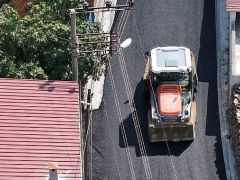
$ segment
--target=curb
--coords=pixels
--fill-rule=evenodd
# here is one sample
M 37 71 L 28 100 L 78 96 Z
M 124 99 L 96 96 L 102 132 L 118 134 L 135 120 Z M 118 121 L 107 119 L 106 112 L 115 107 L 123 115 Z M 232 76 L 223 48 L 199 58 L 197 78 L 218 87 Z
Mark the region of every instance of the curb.
M 229 28 L 229 15 L 225 10 L 226 2 L 224 1 L 215 1 L 215 7 L 216 31 L 217 63 L 217 74 L 218 94 L 219 116 L 220 122 L 220 126 L 222 145 L 223 154 L 225 166 L 226 175 L 228 180 L 235 180 L 239 178 L 236 176 L 235 161 L 234 155 L 229 139 L 226 138 L 226 134 L 227 136 L 229 132 L 229 128 L 228 121 L 226 115 L 226 104 L 228 104 L 229 98 L 229 85 L 224 82 L 228 80 L 226 76 L 222 75 L 226 72 L 229 76 L 230 79 L 230 75 L 226 67 L 230 64 L 224 64 L 229 60 L 229 56 L 225 50 L 229 47 L 229 43 L 224 36 L 228 36 Z

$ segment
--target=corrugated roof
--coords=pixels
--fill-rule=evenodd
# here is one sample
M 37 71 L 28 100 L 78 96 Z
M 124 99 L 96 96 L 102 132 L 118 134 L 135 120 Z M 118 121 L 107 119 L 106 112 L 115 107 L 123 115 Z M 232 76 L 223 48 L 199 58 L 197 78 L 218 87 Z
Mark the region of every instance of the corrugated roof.
M 240 0 L 227 0 L 227 2 L 226 11 L 235 12 L 240 12 Z
M 0 79 L 0 180 L 11 180 L 45 180 L 49 178 L 48 162 L 58 162 L 58 173 L 60 178 L 68 180 L 80 179 L 81 175 L 80 141 L 79 120 L 79 109 L 78 84 L 71 81 L 55 81 L 3 79 Z

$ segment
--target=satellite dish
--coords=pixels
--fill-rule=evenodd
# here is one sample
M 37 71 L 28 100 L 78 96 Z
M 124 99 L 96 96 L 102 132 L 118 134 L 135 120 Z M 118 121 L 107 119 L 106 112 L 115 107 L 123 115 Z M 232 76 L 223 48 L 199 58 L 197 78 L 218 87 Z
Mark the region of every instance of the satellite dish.
M 129 38 L 125 40 L 120 44 L 120 47 L 125 48 L 126 48 L 131 44 L 132 40 L 133 39 Z

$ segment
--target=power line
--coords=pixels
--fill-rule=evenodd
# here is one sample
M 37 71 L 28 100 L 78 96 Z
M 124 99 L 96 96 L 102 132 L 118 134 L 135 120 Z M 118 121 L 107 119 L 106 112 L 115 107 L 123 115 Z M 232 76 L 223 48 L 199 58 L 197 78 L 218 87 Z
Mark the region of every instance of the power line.
M 127 11 L 126 11 L 122 12 L 117 28 L 118 32 L 122 33 L 120 32 L 122 32 L 124 28 L 123 29 L 123 24 L 128 20 L 127 15 Z
M 147 178 L 148 179 L 152 179 L 151 171 L 150 168 L 146 152 L 146 150 L 143 139 L 141 131 L 141 128 L 139 123 L 138 120 L 135 119 L 139 118 L 137 116 L 136 110 L 132 109 L 132 112 L 131 112 L 135 120 L 134 123 L 139 145 L 142 157 L 145 170 Z M 118 25 L 119 32 L 121 32 L 121 33 L 119 40 L 123 34 L 129 15 L 129 12 L 126 12 L 124 11 L 121 17 L 120 22 Z M 134 102 L 132 102 L 132 95 L 128 95 L 129 98 L 132 105 L 133 104 L 134 106 Z M 125 81 L 126 89 L 128 86 Z M 111 72 L 110 69 L 109 72 Z M 121 68 L 123 67 L 122 65 Z M 111 66 L 110 64 L 109 66 Z
M 123 76 L 124 82 L 126 89 L 127 94 L 130 104 L 131 113 L 133 117 L 133 120 L 136 133 L 141 154 L 147 179 L 152 179 L 152 176 L 150 166 L 148 160 L 145 146 L 144 141 L 142 135 L 141 128 L 139 123 L 139 119 L 137 113 L 137 112 L 133 98 L 132 92 L 128 75 L 126 68 L 125 62 L 123 54 L 122 49 L 120 49 L 119 56 L 119 60 L 121 69 Z M 118 23 L 118 27 L 120 34 L 119 42 L 123 34 L 130 12 L 126 11 L 128 12 L 123 12 L 123 14 L 121 17 L 119 25 Z
M 114 156 L 117 168 L 118 174 L 120 180 L 122 179 L 121 176 L 119 166 L 118 160 L 117 159 L 116 150 L 114 146 L 112 133 L 110 125 L 109 117 L 107 111 L 104 99 L 103 101 L 103 105 L 105 114 L 107 119 L 108 125 L 108 129 L 110 133 L 110 136 L 113 149 Z
M 125 17 L 126 15 L 125 22 L 123 25 L 121 33 L 119 39 L 121 39 L 123 35 L 124 30 L 127 23 L 127 22 L 130 12 L 126 12 L 126 13 Z
M 112 54 L 118 47 L 115 42 L 114 39 L 118 37 L 118 35 L 112 32 L 110 33 L 94 33 L 78 34 L 76 26 L 77 20 L 76 22 L 77 17 L 76 15 L 80 13 L 87 13 L 99 11 L 103 12 L 112 11 L 120 11 L 131 10 L 133 6 L 134 2 L 133 0 L 128 0 L 128 5 L 120 5 L 112 6 L 111 2 L 107 0 L 105 3 L 106 7 L 89 7 L 88 3 L 84 2 L 81 8 L 76 8 L 70 9 L 71 25 L 71 50 L 72 62 L 73 80 L 79 82 L 78 75 L 79 77 L 78 70 L 78 59 L 79 53 L 90 53 L 96 55 Z M 86 139 L 83 146 L 83 151 L 82 153 L 84 158 L 86 151 L 88 142 L 90 147 L 90 177 L 88 178 L 92 178 L 92 106 L 90 106 L 90 112 L 87 122 L 89 120 L 86 135 Z M 128 158 L 130 166 L 131 173 L 134 180 L 136 180 L 130 153 L 128 148 Z M 95 63 L 92 71 L 95 75 L 97 67 L 100 65 Z M 92 41 L 93 36 L 94 36 L 96 40 Z M 91 89 L 93 88 L 94 84 L 91 84 Z M 91 99 L 90 102 L 91 105 Z
M 104 38 L 104 41 L 97 42 L 85 41 L 79 43 L 76 33 L 76 30 L 72 34 L 72 49 L 73 65 L 76 60 L 74 52 L 79 52 L 78 45 L 84 46 L 87 45 L 91 45 L 89 50 L 84 50 L 80 49 L 80 52 L 87 53 L 96 53 L 100 52 L 107 53 L 107 47 L 111 48 L 113 44 L 110 43 L 115 42 L 111 38 L 112 33 L 110 36 L 110 40 L 108 43 L 107 38 Z M 134 108 L 131 108 L 132 114 L 134 118 L 134 124 L 135 128 L 142 157 L 147 179 L 152 179 L 151 171 L 146 152 L 146 150 L 142 135 L 141 129 L 138 118 L 135 105 L 133 99 L 132 93 L 128 93 L 128 97 Z M 114 95 L 115 104 L 117 108 L 118 112 L 118 117 L 123 135 L 124 143 L 127 148 L 126 149 L 128 160 L 132 177 L 132 179 L 136 179 L 132 161 L 129 149 L 127 140 L 127 136 L 123 125 L 121 121 L 122 117 L 120 107 L 114 82 L 112 73 L 111 64 L 107 67 L 109 68 L 109 73 L 111 81 L 112 88 Z M 128 0 L 127 3 L 128 5 L 111 6 L 111 3 L 108 1 L 106 1 L 106 7 L 88 8 L 88 4 L 84 3 L 82 8 L 71 9 L 72 14 L 71 15 L 76 18 L 76 14 L 80 12 L 77 11 L 92 12 L 96 10 L 104 12 L 114 9 L 117 11 L 119 10 L 129 10 L 129 7 L 132 7 L 134 2 L 133 0 Z M 125 12 L 125 11 L 121 18 L 122 19 L 120 23 L 119 28 L 121 33 L 119 39 L 121 39 L 129 16 L 130 12 Z M 89 137 L 90 145 L 90 152 L 92 155 L 92 142 L 91 144 L 92 138 L 92 105 L 90 108 L 91 113 L 89 119 L 90 120 L 87 132 L 87 138 L 90 131 L 90 139 Z M 130 84 L 128 76 L 125 78 L 129 81 L 124 82 L 127 89 L 131 92 Z M 100 43 L 104 45 L 103 50 L 94 48 L 95 46 L 100 44 Z M 76 80 L 76 74 L 78 74 L 78 70 L 75 62 L 75 70 L 73 66 L 73 68 L 75 75 L 73 76 Z M 126 70 L 126 66 L 123 60 L 123 63 L 121 67 L 123 75 L 124 73 L 124 67 Z M 89 34 L 85 34 L 85 36 L 81 39 L 87 39 Z M 91 177 L 92 160 L 90 159 L 91 166 L 90 169 L 90 175 Z M 124 59 L 122 52 L 120 52 L 120 56 Z M 75 38 L 73 38 L 73 34 L 76 34 Z M 93 85 L 92 83 L 91 88 L 92 90 Z M 85 144 L 84 150 L 86 147 L 86 142 Z M 113 49 L 110 49 L 110 53 L 111 51 Z M 94 69 L 93 71 L 95 71 L 95 67 Z
M 171 155 L 171 153 L 169 145 L 167 140 L 166 135 L 162 122 L 161 123 L 162 127 L 165 141 L 166 143 L 169 154 L 169 155 L 171 158 L 171 162 L 174 172 L 175 175 L 175 179 L 178 179 L 177 176 L 175 168 L 173 162 Z M 119 27 L 123 27 L 120 32 L 121 32 L 119 40 L 120 38 L 121 40 L 121 38 L 123 34 L 124 29 L 127 22 L 128 17 L 129 13 L 126 14 L 126 13 L 123 15 L 127 16 L 127 18 L 125 17 L 126 18 L 122 17 L 121 19 L 122 21 L 120 26 L 119 24 Z M 134 15 L 135 14 L 132 14 L 134 21 L 135 26 L 137 33 L 138 38 L 143 55 L 144 53 L 143 46 L 143 42 L 142 44 L 140 36 L 137 26 L 136 21 Z M 123 21 L 125 21 L 124 25 L 123 26 Z M 155 97 L 154 91 L 153 93 Z M 152 83 L 151 86 L 152 88 Z M 155 100 L 156 102 L 156 97 Z M 122 20 L 123 19 L 125 20 Z M 151 82 L 151 79 L 150 80 Z M 153 88 L 152 90 L 153 91 Z
M 139 145 L 142 158 L 145 171 L 147 178 L 148 179 L 152 179 L 152 176 L 150 167 L 149 163 L 145 146 L 142 134 L 138 116 L 135 104 L 132 93 L 132 91 L 128 75 L 126 68 L 125 60 L 123 54 L 122 49 L 120 49 L 120 53 L 119 60 L 122 73 L 125 86 L 129 102 L 132 116 L 133 116 L 133 121 L 137 137 L 138 143 Z
M 172 159 L 170 148 L 168 143 L 166 134 L 164 128 L 162 120 L 160 118 L 160 121 L 164 137 L 164 139 L 166 143 L 167 148 L 170 158 L 174 173 L 175 177 L 176 180 L 178 179 L 177 176 L 176 170 Z M 151 78 L 148 79 L 150 79 L 150 83 L 152 94 L 153 92 L 154 100 L 155 104 L 157 104 L 156 95 L 155 95 L 153 87 Z M 158 112 L 158 109 L 157 110 Z M 158 113 L 159 115 L 159 112 Z
M 132 159 L 130 154 L 130 150 L 129 150 L 127 137 L 124 126 L 122 122 L 122 115 L 119 103 L 118 96 L 116 90 L 115 83 L 113 77 L 111 65 L 109 62 L 108 67 L 109 73 L 112 89 L 114 95 L 114 99 L 117 110 L 118 118 L 120 125 L 120 126 L 123 136 L 124 143 L 126 147 L 126 150 L 128 161 L 130 168 L 131 175 L 133 180 L 136 180 L 136 178 L 133 166 Z
M 92 142 L 92 138 L 93 132 L 92 134 L 93 129 L 92 112 L 93 112 L 92 107 L 92 89 L 94 89 L 95 83 L 95 81 L 93 80 L 91 82 L 89 93 L 90 92 L 87 102 L 88 101 L 89 104 L 91 104 L 90 109 L 90 113 L 88 112 L 86 113 L 89 113 L 88 120 L 88 125 L 87 136 L 89 133 L 89 138 L 90 139 L 86 138 L 86 142 L 89 142 L 89 148 L 90 154 L 89 152 L 90 158 L 89 156 L 90 166 L 89 170 L 88 174 L 89 172 L 89 177 L 87 177 L 91 180 L 92 178 L 92 155 L 93 151 L 92 151 L 93 149 L 92 144 L 93 146 Z M 95 79 L 95 76 L 97 76 L 97 68 L 94 68 L 93 71 L 92 75 L 92 79 L 93 79 Z M 95 60 L 94 65 L 94 67 L 98 67 L 97 66 L 96 64 L 100 61 L 98 57 L 99 56 L 96 56 L 97 60 L 97 63 Z M 89 108 L 86 109 L 88 109 L 89 112 Z M 88 106 L 89 106 L 88 104 L 87 108 Z
M 170 158 L 174 173 L 175 177 L 176 180 L 178 179 L 177 176 L 176 170 L 172 159 L 170 148 L 167 140 L 166 135 L 163 124 L 161 118 L 160 121 L 162 128 L 164 136 L 165 141 L 167 146 L 167 148 Z M 132 14 L 134 21 L 135 28 L 137 33 L 137 35 L 141 48 L 143 55 L 144 53 L 144 51 L 143 44 L 140 38 L 140 34 L 137 27 L 136 20 L 134 14 Z M 154 96 L 154 100 L 155 104 L 157 104 L 156 99 L 156 98 L 152 84 L 152 82 L 151 78 L 149 78 L 150 82 L 151 90 Z M 158 112 L 158 109 L 157 110 Z
M 112 2 L 110 0 L 106 0 L 105 2 L 105 6 L 103 7 L 89 7 L 89 3 L 85 1 L 82 3 L 82 7 L 78 8 L 73 8 L 70 10 L 74 10 L 76 14 L 78 13 L 95 12 L 101 12 L 118 11 L 131 10 L 134 5 L 135 0 L 127 0 L 127 4 L 125 5 L 112 5 Z

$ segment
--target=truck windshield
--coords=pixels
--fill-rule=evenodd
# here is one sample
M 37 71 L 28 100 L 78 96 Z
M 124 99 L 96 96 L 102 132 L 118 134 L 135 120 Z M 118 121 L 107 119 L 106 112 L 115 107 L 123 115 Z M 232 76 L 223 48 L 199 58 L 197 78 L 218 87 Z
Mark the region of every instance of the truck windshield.
M 158 74 L 154 74 L 154 81 L 159 81 L 157 82 L 162 81 L 160 82 L 165 81 L 188 81 L 190 77 L 190 73 L 182 72 L 162 72 Z

